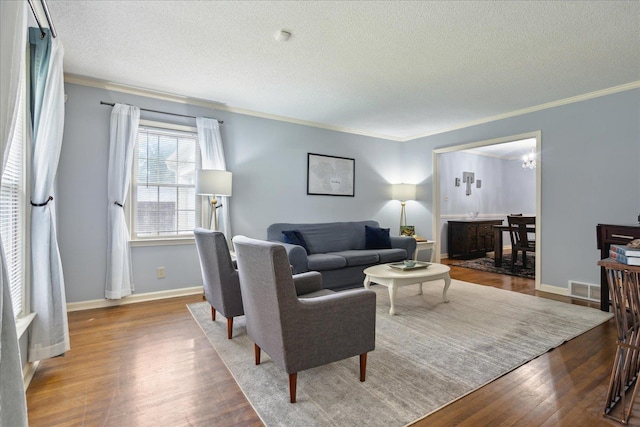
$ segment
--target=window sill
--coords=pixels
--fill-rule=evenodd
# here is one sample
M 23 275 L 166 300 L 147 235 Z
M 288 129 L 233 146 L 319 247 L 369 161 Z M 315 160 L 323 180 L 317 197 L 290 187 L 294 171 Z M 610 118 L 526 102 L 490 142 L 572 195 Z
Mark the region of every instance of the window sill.
M 16 327 L 18 339 L 22 339 L 21 338 L 31 324 L 36 315 L 35 313 L 31 313 L 21 318 L 17 319 L 16 320 Z
M 194 237 L 186 237 L 184 238 L 160 239 L 132 240 L 129 241 L 130 247 L 144 247 L 161 246 L 184 245 L 194 245 L 195 241 Z

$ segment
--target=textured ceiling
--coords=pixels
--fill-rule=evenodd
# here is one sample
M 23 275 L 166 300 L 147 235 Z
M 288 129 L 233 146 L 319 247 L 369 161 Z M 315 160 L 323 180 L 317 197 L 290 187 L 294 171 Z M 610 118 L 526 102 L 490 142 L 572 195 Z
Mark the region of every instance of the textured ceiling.
M 640 81 L 640 1 L 423 1 L 419 2 L 317 1 L 63 1 L 47 1 L 59 36 L 65 47 L 65 73 L 221 103 L 227 108 L 243 109 L 391 139 L 405 140 L 448 130 L 504 114 L 613 87 Z M 293 34 L 288 42 L 277 42 L 274 36 L 281 28 Z

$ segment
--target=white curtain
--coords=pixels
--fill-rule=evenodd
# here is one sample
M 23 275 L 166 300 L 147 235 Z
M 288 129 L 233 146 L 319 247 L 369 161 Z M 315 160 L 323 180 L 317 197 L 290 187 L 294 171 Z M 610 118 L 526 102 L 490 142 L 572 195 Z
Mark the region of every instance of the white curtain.
M 131 294 L 134 289 L 130 247 L 129 246 L 129 232 L 123 207 L 128 193 L 134 151 L 140 118 L 140 109 L 135 107 L 116 103 L 111 112 L 109 158 L 107 190 L 108 229 L 107 244 L 107 271 L 106 276 L 105 299 L 120 299 Z
M 226 170 L 226 165 L 218 120 L 209 118 L 199 117 L 196 120 L 198 135 L 198 139 L 201 152 L 202 162 L 202 169 Z M 229 240 L 232 235 L 231 230 L 229 203 L 229 197 L 219 196 L 217 198 L 222 205 L 219 209 L 218 216 L 219 228 Z
M 32 265 L 31 288 L 31 307 L 36 316 L 31 329 L 29 344 L 29 361 L 35 361 L 52 357 L 65 353 L 70 347 L 66 307 L 66 300 L 62 265 L 56 236 L 55 203 L 52 197 L 61 148 L 65 116 L 64 101 L 63 63 L 64 50 L 62 44 L 47 31 L 43 39 L 38 28 L 30 28 L 31 56 L 31 85 L 33 140 L 32 144 L 31 221 L 31 261 Z
M 0 1 L 0 8 L 0 157 L 0 176 L 4 167 L 16 124 L 20 83 L 25 73 L 23 66 L 26 46 L 27 22 L 26 1 L 14 2 Z M 10 285 L 7 277 L 4 250 L 0 251 L 0 327 L 0 426 L 28 426 L 26 402 L 22 371 L 20 352 L 10 292 Z

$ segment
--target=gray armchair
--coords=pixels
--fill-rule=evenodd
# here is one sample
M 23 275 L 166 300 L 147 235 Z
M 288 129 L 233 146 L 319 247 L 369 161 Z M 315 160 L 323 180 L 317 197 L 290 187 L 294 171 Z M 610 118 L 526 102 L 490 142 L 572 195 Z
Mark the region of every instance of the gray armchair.
M 238 273 L 232 260 L 224 234 L 219 232 L 196 227 L 194 231 L 196 246 L 199 257 L 202 273 L 205 298 L 211 306 L 212 320 L 216 321 L 216 311 L 220 312 L 227 320 L 227 335 L 230 340 L 233 334 L 233 318 L 244 314 Z M 299 274 L 293 276 L 297 295 L 307 298 L 334 293 L 331 291 L 322 289 L 322 275 L 317 272 L 307 272 Z
M 233 325 L 233 318 L 244 314 L 238 273 L 233 264 L 224 234 L 220 232 L 207 230 L 202 228 L 195 228 L 194 234 L 201 267 L 205 297 L 211 306 L 212 318 L 215 322 L 217 309 L 227 320 L 227 333 L 228 339 L 232 339 Z
M 360 381 L 365 381 L 367 353 L 375 349 L 375 322 L 376 296 L 373 291 L 361 289 L 318 296 L 314 298 L 298 298 L 287 254 L 281 244 L 252 239 L 242 236 L 235 236 L 234 242 L 237 258 L 248 335 L 254 343 L 256 365 L 260 364 L 260 354 L 263 349 L 274 363 L 289 373 L 290 401 L 295 404 L 296 396 L 297 372 L 357 355 L 360 356 Z

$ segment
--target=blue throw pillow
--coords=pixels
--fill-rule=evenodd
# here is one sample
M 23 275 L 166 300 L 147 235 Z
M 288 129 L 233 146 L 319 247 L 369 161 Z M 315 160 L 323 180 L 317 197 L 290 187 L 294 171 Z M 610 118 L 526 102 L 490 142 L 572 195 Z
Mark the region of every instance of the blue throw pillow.
M 304 238 L 301 233 L 297 230 L 287 230 L 282 232 L 284 239 L 285 243 L 298 245 L 303 247 L 308 255 L 310 254 L 309 248 Z
M 370 227 L 365 225 L 365 245 L 366 249 L 391 249 L 390 230 L 389 228 L 384 228 Z

